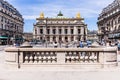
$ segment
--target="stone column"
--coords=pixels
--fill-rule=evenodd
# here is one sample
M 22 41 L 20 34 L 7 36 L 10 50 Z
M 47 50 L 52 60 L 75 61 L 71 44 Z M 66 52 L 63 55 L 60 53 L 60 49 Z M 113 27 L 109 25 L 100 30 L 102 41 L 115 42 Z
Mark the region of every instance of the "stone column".
M 36 30 L 35 32 L 36 28 L 37 27 L 34 27 L 33 34 L 33 38 L 37 39 L 36 38 Z M 3 33 L 0 33 L 0 37 L 2 34 Z
M 18 62 L 23 63 L 23 52 L 20 52 L 20 61 Z
M 35 28 L 37 29 L 37 35 L 40 35 L 40 28 L 39 27 Z
M 68 27 L 68 34 L 70 35 L 71 34 L 71 30 L 69 26 Z
M 87 41 L 87 32 L 88 34 L 87 30 L 87 26 L 86 25 L 85 30 L 86 34 L 85 32 L 86 37 L 85 35 Z
M 50 27 L 50 35 L 54 34 L 52 32 L 52 30 L 53 30 L 51 26 Z
M 56 33 L 58 36 L 59 32 L 58 34 L 59 30 L 58 32 L 58 27 L 56 27 Z
M 68 36 L 68 41 L 71 42 L 71 36 Z
M 77 26 L 74 26 L 74 33 L 75 37 L 74 35 L 74 41 L 78 41 L 77 40 L 78 31 Z
M 63 52 L 57 52 L 57 63 L 60 64 L 65 64 L 65 53 Z
M 65 29 L 66 28 L 62 27 L 62 32 L 63 36 L 65 33 Z
M 83 36 L 84 32 L 84 27 L 81 27 L 81 33 Z
M 74 35 L 77 35 L 78 33 L 77 26 L 74 26 Z
M 40 36 L 40 29 L 41 28 L 37 27 L 37 35 L 36 39 L 38 39 Z
M 77 41 L 77 36 L 74 36 L 74 41 Z
M 81 41 L 85 40 L 84 39 L 84 27 L 81 27 Z
M 101 68 L 105 67 L 104 66 L 104 52 L 99 52 L 99 63 L 101 63 Z
M 43 34 L 46 35 L 46 27 L 43 27 Z
M 65 36 L 62 36 L 62 40 L 64 43 L 65 39 Z
M 59 36 L 56 36 L 56 41 L 59 42 Z
M 50 42 L 53 42 L 53 36 L 50 36 Z
M 46 26 L 44 26 L 43 29 L 43 39 L 47 41 L 46 36 Z

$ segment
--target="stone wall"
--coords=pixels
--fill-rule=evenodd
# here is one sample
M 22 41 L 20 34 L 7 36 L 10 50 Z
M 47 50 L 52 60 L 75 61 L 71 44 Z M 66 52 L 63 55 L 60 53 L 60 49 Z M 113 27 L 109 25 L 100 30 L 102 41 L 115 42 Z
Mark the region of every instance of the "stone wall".
M 6 58 L 5 58 L 7 65 L 11 65 L 11 64 L 18 68 L 27 66 L 28 67 L 34 66 L 35 67 L 45 67 L 49 66 L 54 67 L 71 67 L 88 68 L 92 67 L 93 68 L 100 68 L 113 66 L 117 66 L 117 49 L 113 47 L 99 48 L 20 48 L 10 47 L 5 49 L 6 55 L 5 53 Z

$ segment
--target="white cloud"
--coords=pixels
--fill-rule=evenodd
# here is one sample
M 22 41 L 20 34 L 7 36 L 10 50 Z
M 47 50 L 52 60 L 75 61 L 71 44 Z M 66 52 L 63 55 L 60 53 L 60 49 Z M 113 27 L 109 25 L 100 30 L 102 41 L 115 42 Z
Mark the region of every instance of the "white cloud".
M 32 20 L 38 18 L 40 16 L 32 15 L 23 15 L 23 18 L 27 20 Z
M 86 19 L 84 20 L 88 19 L 91 20 L 92 23 L 87 22 L 89 27 L 90 24 L 90 27 L 96 26 L 96 22 L 98 21 L 96 21 L 99 14 L 101 13 L 102 9 L 114 1 L 115 0 L 70 0 L 66 2 L 63 0 L 55 0 L 57 1 L 53 0 L 55 1 L 50 0 L 52 1 L 46 0 L 47 1 L 43 0 L 38 0 L 39 2 L 35 4 L 27 4 L 26 2 L 26 5 L 22 5 L 20 2 L 20 4 L 16 3 L 18 4 L 14 3 L 18 1 L 16 0 L 9 0 L 7 1 L 14 4 L 14 5 L 22 14 L 24 18 L 24 19 L 29 20 L 35 20 L 38 16 L 39 18 L 40 12 L 44 12 L 46 18 L 47 17 L 53 17 L 57 16 L 58 12 L 61 11 L 63 11 L 61 12 L 65 15 L 63 16 L 70 17 L 75 17 L 76 13 L 79 12 L 80 12 L 82 17 Z M 43 1 L 43 3 L 40 2 Z M 45 2 L 48 1 L 50 2 Z
M 31 6 L 31 4 L 29 4 L 25 3 L 28 5 L 20 6 L 23 4 L 15 5 L 16 8 L 17 6 L 18 11 L 19 9 L 21 13 L 22 11 L 23 17 L 24 15 L 26 19 L 31 19 L 40 14 L 40 12 L 44 12 L 46 16 L 51 17 L 57 16 L 55 15 L 61 10 L 66 16 L 70 17 L 74 17 L 77 12 L 81 12 L 81 15 L 87 18 L 95 17 L 97 15 L 101 12 L 102 8 L 106 7 L 109 4 L 114 0 L 69 0 L 69 2 L 64 3 L 63 0 L 57 0 L 53 2 L 52 1 L 49 3 L 42 3 L 44 4 L 39 3 L 35 5 Z M 9 2 L 13 3 L 14 1 L 18 1 L 16 0 L 9 0 Z M 29 17 L 27 16 L 25 15 L 29 15 Z

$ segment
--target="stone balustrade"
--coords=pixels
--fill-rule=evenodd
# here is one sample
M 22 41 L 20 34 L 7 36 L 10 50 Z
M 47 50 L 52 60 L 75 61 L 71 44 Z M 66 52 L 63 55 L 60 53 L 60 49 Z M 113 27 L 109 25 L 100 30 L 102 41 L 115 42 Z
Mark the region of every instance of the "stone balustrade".
M 68 66 L 74 66 L 74 65 L 82 67 L 80 66 L 87 66 L 92 65 L 94 67 L 95 65 L 99 66 L 99 68 L 105 67 L 108 66 L 116 66 L 117 64 L 117 49 L 113 47 L 99 48 L 20 48 L 10 47 L 5 49 L 5 58 L 6 56 L 5 60 L 7 64 L 8 65 L 12 65 L 10 64 L 18 66 L 19 69 L 21 67 L 27 65 L 32 66 L 30 65 L 40 66 L 44 65 L 45 66 L 56 66 L 54 65 L 61 66 L 61 65 Z

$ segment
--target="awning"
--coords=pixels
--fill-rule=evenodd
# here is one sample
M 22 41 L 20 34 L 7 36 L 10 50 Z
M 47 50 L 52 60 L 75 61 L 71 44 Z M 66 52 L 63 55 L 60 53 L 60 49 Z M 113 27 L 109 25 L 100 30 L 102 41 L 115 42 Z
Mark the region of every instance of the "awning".
M 8 37 L 0 36 L 0 39 L 8 39 Z
M 109 33 L 108 38 L 113 39 L 115 39 L 120 38 L 120 33 L 116 33 L 114 34 L 110 34 Z
M 15 38 L 15 40 L 23 40 L 23 38 Z

